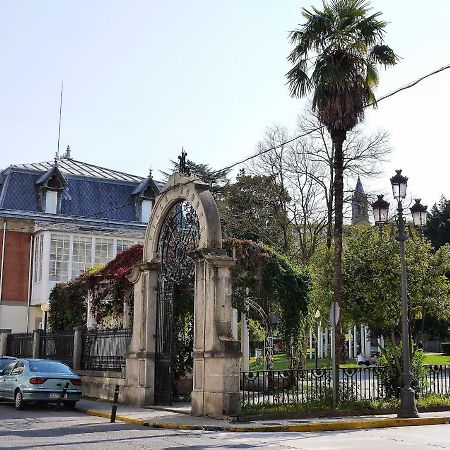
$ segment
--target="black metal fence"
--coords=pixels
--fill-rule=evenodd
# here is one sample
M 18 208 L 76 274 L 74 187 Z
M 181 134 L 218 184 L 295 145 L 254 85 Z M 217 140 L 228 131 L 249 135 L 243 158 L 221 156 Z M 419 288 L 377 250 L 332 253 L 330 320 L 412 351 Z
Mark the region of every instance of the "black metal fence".
M 325 406 L 332 407 L 332 369 L 290 369 L 285 370 L 241 372 L 241 400 L 242 406 L 301 403 L 308 404 L 320 403 Z M 387 371 L 385 367 L 359 367 L 339 369 L 339 394 L 341 401 L 378 400 L 387 398 L 388 394 L 387 384 L 388 382 Z M 436 394 L 441 395 L 450 395 L 450 365 L 428 365 L 424 368 L 426 373 L 419 382 L 419 388 L 416 393 L 420 395 Z
M 72 367 L 73 363 L 74 337 L 74 332 L 60 332 L 56 333 L 42 333 L 40 337 L 40 357 L 50 359 L 62 361 Z
M 450 365 L 426 365 L 426 375 L 421 383 L 421 394 L 427 394 L 450 395 Z
M 315 401 L 322 401 L 329 397 L 331 402 L 332 391 L 331 390 L 331 383 L 332 373 L 331 369 L 290 369 L 288 370 L 279 370 L 247 372 L 241 372 L 241 401 L 243 406 L 263 404 L 311 403 Z
M 7 341 L 7 349 L 6 351 L 7 355 L 12 356 L 25 358 L 29 358 L 33 357 L 33 333 L 15 333 L 13 334 L 8 334 Z
M 81 368 L 85 370 L 114 371 L 123 371 L 125 366 L 125 355 L 132 336 L 132 329 L 111 329 L 109 330 L 88 330 L 84 333 L 82 357 L 81 358 Z

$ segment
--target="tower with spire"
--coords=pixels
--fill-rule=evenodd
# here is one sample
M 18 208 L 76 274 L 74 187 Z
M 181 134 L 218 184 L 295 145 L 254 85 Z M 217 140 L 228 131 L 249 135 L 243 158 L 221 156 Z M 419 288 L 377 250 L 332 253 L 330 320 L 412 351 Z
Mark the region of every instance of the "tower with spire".
M 365 194 L 361 181 L 358 175 L 357 183 L 353 194 L 351 203 L 352 207 L 352 217 L 351 221 L 352 225 L 354 225 L 363 222 L 369 222 L 368 213 L 368 201 L 367 194 Z

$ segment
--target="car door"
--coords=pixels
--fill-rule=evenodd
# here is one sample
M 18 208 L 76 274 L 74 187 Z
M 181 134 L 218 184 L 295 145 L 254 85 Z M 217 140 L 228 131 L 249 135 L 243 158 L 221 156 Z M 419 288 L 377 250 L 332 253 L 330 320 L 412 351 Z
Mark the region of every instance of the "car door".
M 4 398 L 12 398 L 13 394 L 10 393 L 12 380 L 13 378 L 12 372 L 14 368 L 17 364 L 18 362 L 17 361 L 13 361 L 3 369 L 2 373 L 0 377 L 0 396 Z
M 16 389 L 20 384 L 22 375 L 24 373 L 25 367 L 24 362 L 22 361 L 18 361 L 16 365 L 14 367 L 11 372 L 10 378 L 10 382 L 6 387 L 8 398 L 14 398 L 14 393 Z

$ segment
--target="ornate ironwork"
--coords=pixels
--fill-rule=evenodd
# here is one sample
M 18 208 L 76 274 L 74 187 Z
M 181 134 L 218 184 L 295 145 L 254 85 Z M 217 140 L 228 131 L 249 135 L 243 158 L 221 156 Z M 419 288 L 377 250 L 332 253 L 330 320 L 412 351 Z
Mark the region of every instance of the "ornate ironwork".
M 195 265 L 190 253 L 197 248 L 200 236 L 198 216 L 190 202 L 184 201 L 173 206 L 165 218 L 159 237 L 158 250 L 161 263 L 161 272 L 158 283 L 157 302 L 156 334 L 155 373 L 155 404 L 170 404 L 172 393 L 172 374 L 171 370 L 172 352 L 173 317 L 173 306 L 175 286 L 186 278 L 192 278 L 195 270 Z
M 183 147 L 182 150 L 182 151 L 180 156 L 178 156 L 179 162 L 179 172 L 184 174 L 188 176 L 190 176 L 190 171 L 187 165 L 186 157 L 187 155 L 187 151 L 186 153 Z

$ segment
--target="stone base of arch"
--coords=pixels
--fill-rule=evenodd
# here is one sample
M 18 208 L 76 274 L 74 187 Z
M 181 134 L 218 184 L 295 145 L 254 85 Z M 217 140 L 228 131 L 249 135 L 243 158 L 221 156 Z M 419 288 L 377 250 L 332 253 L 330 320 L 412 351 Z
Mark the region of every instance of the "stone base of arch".
M 240 412 L 240 384 L 239 374 L 241 353 L 239 341 L 234 339 L 231 328 L 232 316 L 230 267 L 236 263 L 221 251 L 209 251 L 205 249 L 197 252 L 196 266 L 194 318 L 193 386 L 192 399 L 192 414 L 214 417 L 235 416 Z
M 234 260 L 228 257 L 223 250 L 211 249 L 197 250 L 195 256 L 196 273 L 195 280 L 193 374 L 192 415 L 218 418 L 236 416 L 240 410 L 240 381 L 239 374 L 241 353 L 239 341 L 234 340 L 231 327 L 232 317 L 230 268 L 235 264 Z M 133 334 L 126 360 L 126 399 L 131 403 L 141 406 L 154 404 L 155 364 L 156 299 L 159 268 L 158 262 L 148 262 L 140 265 L 136 270 L 137 280 L 135 284 Z

